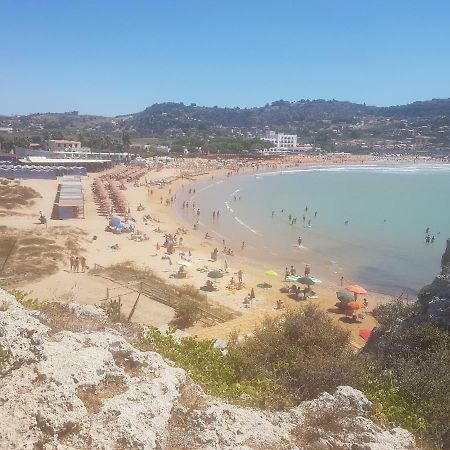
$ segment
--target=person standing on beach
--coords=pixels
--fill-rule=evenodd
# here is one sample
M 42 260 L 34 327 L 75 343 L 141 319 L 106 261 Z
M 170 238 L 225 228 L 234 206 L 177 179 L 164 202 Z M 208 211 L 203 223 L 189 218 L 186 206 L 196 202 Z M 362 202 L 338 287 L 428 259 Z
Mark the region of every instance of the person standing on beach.
M 79 259 L 81 266 L 81 271 L 84 273 L 86 269 L 86 258 L 84 256 L 80 256 Z
M 72 254 L 70 257 L 70 270 L 73 271 L 74 271 L 75 265 L 75 258 Z
M 224 269 L 225 273 L 228 273 L 228 263 L 226 259 L 224 261 Z
M 300 247 L 302 243 L 302 239 L 303 238 L 299 237 L 297 243 L 298 241 L 298 246 Z
M 245 241 L 242 241 L 241 249 L 243 250 L 245 246 Z
M 309 264 L 306 264 L 305 267 L 304 271 L 304 275 L 305 277 L 309 277 L 310 273 L 310 268 Z
M 344 281 L 344 276 L 341 276 L 340 279 L 340 284 L 342 288 Z
M 242 282 L 243 272 L 241 269 L 238 271 L 238 282 Z
M 285 276 L 284 280 L 287 281 L 287 278 L 290 274 L 288 267 L 286 267 L 285 270 Z
M 75 270 L 78 274 L 79 270 L 79 263 L 80 265 L 79 257 L 77 257 L 75 258 L 74 267 L 74 272 Z

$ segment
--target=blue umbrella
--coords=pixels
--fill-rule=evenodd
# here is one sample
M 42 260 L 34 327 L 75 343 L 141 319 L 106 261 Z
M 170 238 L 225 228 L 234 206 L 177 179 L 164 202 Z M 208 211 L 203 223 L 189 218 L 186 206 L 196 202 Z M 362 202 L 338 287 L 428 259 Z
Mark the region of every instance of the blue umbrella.
M 110 221 L 110 225 L 115 227 L 119 228 L 121 224 L 121 219 L 118 217 L 113 217 Z

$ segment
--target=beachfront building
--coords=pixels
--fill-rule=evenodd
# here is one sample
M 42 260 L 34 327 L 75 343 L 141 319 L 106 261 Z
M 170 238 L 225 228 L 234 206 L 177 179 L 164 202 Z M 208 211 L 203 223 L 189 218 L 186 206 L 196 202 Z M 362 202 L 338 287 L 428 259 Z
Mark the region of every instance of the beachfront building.
M 51 139 L 45 141 L 45 150 L 54 152 L 71 151 L 82 151 L 83 147 L 81 146 L 81 142 L 77 141 L 65 140 L 57 140 Z M 90 149 L 84 147 L 84 151 L 89 151 Z
M 274 145 L 270 148 L 265 150 L 267 152 L 292 152 L 297 151 L 297 135 L 293 135 L 281 133 L 276 133 L 273 131 L 268 131 L 262 139 L 270 142 Z

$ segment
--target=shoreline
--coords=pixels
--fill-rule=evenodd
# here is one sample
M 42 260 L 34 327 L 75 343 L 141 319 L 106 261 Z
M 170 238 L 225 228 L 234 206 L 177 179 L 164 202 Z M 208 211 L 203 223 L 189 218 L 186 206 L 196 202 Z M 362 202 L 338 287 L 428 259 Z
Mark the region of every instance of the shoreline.
M 344 266 L 342 262 L 338 264 L 325 252 L 321 255 L 323 260 L 318 266 L 317 260 L 314 265 L 314 270 L 326 284 L 336 286 L 336 281 L 341 275 L 345 275 L 347 285 L 349 281 L 366 284 L 358 278 L 358 273 L 348 267 Z M 209 233 L 218 248 L 223 248 L 223 241 L 232 242 L 233 237 L 226 227 L 221 227 L 219 221 L 199 220 L 198 236 Z M 329 165 L 322 165 L 317 164 L 306 164 L 301 167 L 296 166 L 278 170 L 247 171 L 233 176 L 234 181 L 238 177 L 245 177 L 249 175 L 271 175 L 307 172 L 314 171 L 321 171 L 321 167 L 326 167 L 325 171 L 329 170 Z M 223 175 L 218 177 L 200 177 L 195 181 L 191 181 L 188 187 L 196 190 L 195 194 L 187 196 L 183 190 L 176 192 L 183 195 L 183 200 L 193 201 L 200 193 L 217 185 L 228 181 L 227 177 Z M 237 251 L 247 264 L 268 268 L 273 264 L 271 258 L 277 261 L 279 267 L 282 253 L 273 256 L 268 255 L 262 251 L 253 251 L 253 255 L 245 254 Z M 408 173 L 411 166 L 411 162 L 392 163 L 392 161 L 383 161 L 372 164 L 352 164 L 337 165 L 336 170 L 366 167 L 370 170 L 386 166 L 396 168 L 404 166 Z M 191 228 L 196 218 L 190 211 L 185 211 L 182 207 L 181 200 L 177 199 L 172 208 L 175 220 L 183 223 L 186 227 Z M 220 197 L 217 205 L 220 209 L 224 209 L 223 202 L 231 212 L 231 217 L 237 213 L 228 206 L 229 197 Z M 377 294 L 387 297 L 397 297 L 401 293 L 391 290 L 381 291 L 373 289 Z M 259 234 L 246 223 L 241 221 L 239 217 L 233 217 L 243 228 L 242 237 L 245 233 L 245 228 L 254 233 Z M 405 287 L 403 291 L 405 296 L 416 296 L 418 291 L 411 288 Z M 203 212 L 206 208 L 201 201 L 195 205 Z M 295 258 L 307 259 L 309 253 L 303 253 Z M 247 179 L 243 181 L 254 182 Z M 251 250 L 256 250 L 254 245 Z M 203 213 L 200 217 L 204 219 Z M 299 233 L 303 233 L 300 228 Z M 290 260 L 289 264 L 294 261 Z
M 131 216 L 138 218 L 137 228 L 149 236 L 149 241 L 140 242 L 130 241 L 127 235 L 114 235 L 102 232 L 108 220 L 97 213 L 90 185 L 97 174 L 91 174 L 82 181 L 86 199 L 85 219 L 72 219 L 64 221 L 49 221 L 48 231 L 34 225 L 37 234 L 53 236 L 57 229 L 82 230 L 85 235 L 79 245 L 81 253 L 86 256 L 90 267 L 98 264 L 106 266 L 133 260 L 137 266 L 147 267 L 166 282 L 176 286 L 191 284 L 198 289 L 206 280 L 206 274 L 197 270 L 206 265 L 212 269 L 224 268 L 224 258 L 222 253 L 215 264 L 207 260 L 217 243 L 188 227 L 181 246 L 173 256 L 174 263 L 179 259 L 178 253 L 191 251 L 193 264 L 188 268 L 188 279 L 169 278 L 170 274 L 178 268 L 176 264 L 170 265 L 167 259 L 163 259 L 165 248 L 157 249 L 157 244 L 162 245 L 163 234 L 155 231 L 157 226 L 169 233 L 174 233 L 176 229 L 186 225 L 176 217 L 174 206 L 167 206 L 163 200 L 175 196 L 196 183 L 206 181 L 213 176 L 216 181 L 239 168 L 239 174 L 279 171 L 280 165 L 273 162 L 261 166 L 264 170 L 256 171 L 255 167 L 229 167 L 201 170 L 201 166 L 204 162 L 200 160 L 198 172 L 204 173 L 199 176 L 181 167 L 150 168 L 145 177 L 149 182 L 162 179 L 176 179 L 167 185 L 150 189 L 143 185 L 136 186 L 127 182 L 125 194 L 132 210 Z M 260 262 L 252 260 L 243 252 L 236 251 L 236 255 L 227 259 L 229 270 L 227 276 L 218 281 L 219 290 L 208 294 L 209 299 L 241 313 L 238 318 L 206 329 L 198 324 L 186 331 L 190 334 L 205 338 L 219 338 L 227 339 L 233 330 L 240 330 L 242 334 L 250 333 L 264 318 L 266 314 L 280 314 L 274 308 L 278 299 L 282 299 L 288 308 L 307 303 L 297 302 L 280 293 L 279 289 L 285 285 L 283 273 L 276 277 L 268 277 L 262 273 Z M 26 281 L 21 284 L 27 291 L 32 290 L 34 295 L 42 299 L 98 304 L 108 286 L 106 282 L 86 273 L 72 273 L 64 266 L 51 276 L 32 281 Z M 25 232 L 30 229 L 30 216 L 36 217 L 40 209 L 48 216 L 53 202 L 58 181 L 24 180 L 20 183 L 34 188 L 44 196 L 37 200 L 26 216 L 0 217 L 0 223 Z M 372 328 L 376 322 L 368 313 L 362 324 L 348 324 L 338 320 L 342 317 L 336 313 L 334 305 L 337 301 L 335 292 L 340 286 L 324 283 L 317 286 L 318 299 L 307 300 L 330 313 L 330 317 L 351 332 L 352 340 L 357 347 L 365 342 L 358 335 L 359 328 Z M 132 321 L 159 326 L 168 322 L 174 312 L 155 302 L 140 302 Z M 244 271 L 243 280 L 247 288 L 239 291 L 230 291 L 224 287 L 233 275 L 236 280 L 238 270 Z M 386 297 L 370 291 L 368 298 L 370 306 L 369 311 L 379 303 L 385 301 Z M 257 297 L 248 308 L 244 308 L 243 299 L 252 287 Z M 146 226 L 142 224 L 141 216 L 148 213 L 160 221 Z M 281 161 L 281 167 L 307 167 L 307 163 L 300 164 L 295 160 Z M 134 298 L 123 296 L 125 313 L 129 312 L 134 302 Z M 336 162 L 314 159 L 309 165 L 328 165 Z M 119 244 L 120 251 L 111 253 L 105 249 L 113 243 Z M 273 285 L 272 289 L 260 289 L 256 284 L 266 282 Z M 145 207 L 144 213 L 136 213 L 139 202 Z M 404 164 L 412 161 L 387 161 L 391 164 Z M 358 157 L 350 160 L 348 165 L 362 159 Z M 197 161 L 187 161 L 191 165 Z M 179 178 L 184 172 L 185 178 Z

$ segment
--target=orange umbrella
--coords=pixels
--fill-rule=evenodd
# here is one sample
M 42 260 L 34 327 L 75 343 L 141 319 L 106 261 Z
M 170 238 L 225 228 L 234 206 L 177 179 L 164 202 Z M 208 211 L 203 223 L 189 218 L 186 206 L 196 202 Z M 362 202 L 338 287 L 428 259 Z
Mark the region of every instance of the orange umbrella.
M 358 294 L 367 294 L 367 290 L 362 287 L 358 285 L 350 285 L 344 288 L 346 289 L 346 290 L 353 293 Z
M 352 310 L 356 310 L 364 308 L 364 304 L 362 302 L 352 301 L 353 302 L 349 302 L 345 307 L 348 309 Z

